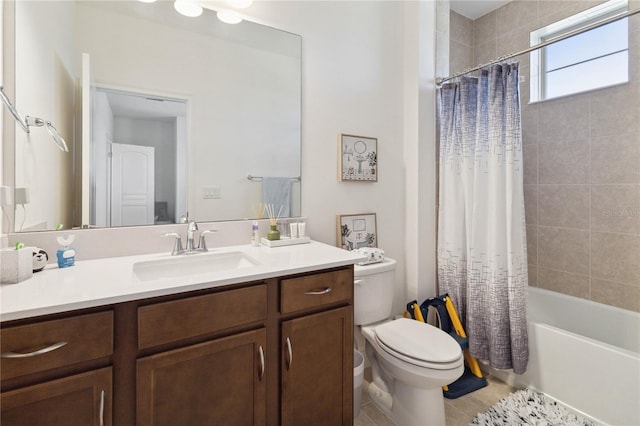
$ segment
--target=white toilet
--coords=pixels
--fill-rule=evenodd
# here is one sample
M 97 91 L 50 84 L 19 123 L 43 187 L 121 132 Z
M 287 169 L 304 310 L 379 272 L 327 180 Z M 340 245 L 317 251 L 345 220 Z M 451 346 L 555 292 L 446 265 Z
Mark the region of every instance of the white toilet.
M 464 373 L 464 358 L 459 344 L 450 336 L 438 328 L 425 323 L 405 318 L 390 320 L 394 289 L 395 260 L 386 258 L 383 262 L 364 266 L 355 265 L 354 298 L 354 324 L 360 326 L 365 340 L 365 350 L 372 369 L 372 382 L 369 386 L 369 397 L 396 425 L 410 426 L 445 425 L 445 418 L 442 386 L 452 383 Z

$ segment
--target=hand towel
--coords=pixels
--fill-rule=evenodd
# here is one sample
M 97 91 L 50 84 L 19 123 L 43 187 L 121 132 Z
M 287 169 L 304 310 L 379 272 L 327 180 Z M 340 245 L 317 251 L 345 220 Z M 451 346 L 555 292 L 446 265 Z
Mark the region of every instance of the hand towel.
M 263 177 L 262 180 L 263 204 L 272 204 L 274 207 L 274 211 L 277 215 L 281 207 L 280 217 L 290 217 L 291 193 L 291 178 L 287 177 Z

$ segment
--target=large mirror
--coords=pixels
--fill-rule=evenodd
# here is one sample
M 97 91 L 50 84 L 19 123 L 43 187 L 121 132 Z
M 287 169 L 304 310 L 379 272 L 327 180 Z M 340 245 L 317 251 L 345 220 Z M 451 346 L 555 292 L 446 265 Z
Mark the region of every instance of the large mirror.
M 53 229 L 58 223 L 68 227 L 98 227 L 176 223 L 186 220 L 215 221 L 262 217 L 261 202 L 282 206 L 281 216 L 300 216 L 300 184 L 301 38 L 296 35 L 246 21 L 236 25 L 221 23 L 211 9 L 194 19 L 177 14 L 171 2 L 144 3 L 135 1 L 15 1 L 15 58 L 4 58 L 5 67 L 15 61 L 15 105 L 22 114 L 50 120 L 66 140 L 71 152 L 60 151 L 44 128 L 32 128 L 28 135 L 16 126 L 14 183 L 17 197 L 11 225 L 16 232 Z

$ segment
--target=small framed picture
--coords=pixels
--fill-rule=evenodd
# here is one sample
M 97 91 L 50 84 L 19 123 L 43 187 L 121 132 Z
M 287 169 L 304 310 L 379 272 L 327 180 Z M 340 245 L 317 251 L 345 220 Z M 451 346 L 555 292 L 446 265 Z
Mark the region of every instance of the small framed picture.
M 378 178 L 377 157 L 377 139 L 369 137 L 341 134 L 339 144 L 339 181 L 376 182 Z
M 337 236 L 338 246 L 344 249 L 349 250 L 365 247 L 377 247 L 377 238 L 376 217 L 375 213 L 362 214 L 340 215 L 337 218 Z

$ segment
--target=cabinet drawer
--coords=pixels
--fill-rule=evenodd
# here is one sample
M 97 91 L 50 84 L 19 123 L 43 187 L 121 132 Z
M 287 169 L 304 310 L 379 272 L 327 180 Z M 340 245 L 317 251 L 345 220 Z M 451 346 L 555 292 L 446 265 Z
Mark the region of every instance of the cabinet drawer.
M 202 335 L 266 319 L 267 309 L 267 288 L 265 284 L 245 288 L 225 291 L 218 293 L 159 303 L 138 308 L 138 348 L 143 349 Z
M 281 281 L 281 313 L 289 313 L 335 303 L 343 301 L 348 302 L 352 300 L 353 294 L 353 275 L 352 270 L 341 270 L 330 272 L 322 273 L 289 279 L 285 279 Z
M 2 380 L 74 364 L 79 362 L 92 360 L 111 355 L 113 351 L 113 311 L 104 312 L 48 321 L 13 327 L 0 329 L 1 357 L 2 366 L 1 373 Z

